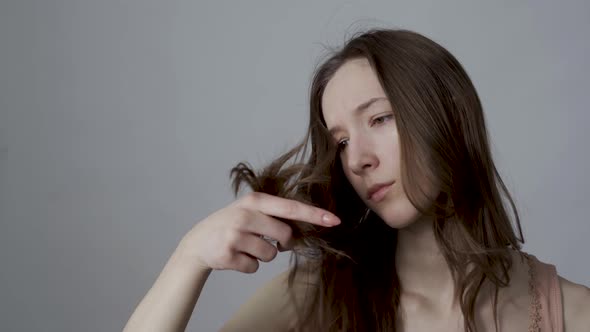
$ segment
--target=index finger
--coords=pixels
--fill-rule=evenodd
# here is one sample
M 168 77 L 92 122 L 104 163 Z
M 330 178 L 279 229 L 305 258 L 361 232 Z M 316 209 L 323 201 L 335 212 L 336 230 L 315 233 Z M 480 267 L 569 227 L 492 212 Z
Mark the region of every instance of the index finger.
M 334 226 L 340 224 L 340 219 L 332 213 L 326 210 L 319 208 L 294 200 L 280 197 L 260 192 L 252 192 L 241 200 L 241 204 L 245 204 L 248 208 L 257 210 L 265 214 L 286 219 L 301 221 L 323 226 Z

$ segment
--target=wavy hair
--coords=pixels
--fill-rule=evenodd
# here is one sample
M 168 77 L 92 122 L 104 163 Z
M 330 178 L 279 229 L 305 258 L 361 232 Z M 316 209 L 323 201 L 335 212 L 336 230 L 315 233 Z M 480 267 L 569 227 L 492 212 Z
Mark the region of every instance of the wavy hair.
M 363 58 L 368 60 L 393 108 L 400 142 L 402 183 L 409 199 L 422 215 L 432 216 L 435 238 L 451 270 L 464 320 L 466 331 L 477 331 L 475 320 L 475 302 L 485 280 L 494 286 L 493 316 L 497 327 L 497 307 L 498 289 L 510 284 L 511 249 L 521 254 L 521 245 L 524 241 L 517 209 L 493 162 L 481 103 L 474 86 L 458 60 L 438 43 L 416 32 L 400 29 L 375 29 L 354 35 L 316 68 L 310 88 L 309 125 L 306 136 L 294 147 L 258 171 L 243 161 L 230 170 L 235 196 L 244 182 L 253 190 L 296 200 L 331 211 L 342 220 L 340 226 L 327 228 L 293 220 L 282 220 L 292 227 L 294 236 L 303 244 L 291 253 L 289 283 L 292 298 L 296 275 L 304 271 L 310 280 L 302 303 L 298 303 L 298 330 L 323 331 L 395 331 L 399 320 L 401 286 L 395 267 L 395 249 L 397 242 L 397 229 L 391 227 L 368 209 L 344 175 L 337 147 L 327 130 L 322 111 L 321 102 L 325 87 L 334 74 L 348 60 Z M 508 208 L 512 209 L 520 237 L 515 234 Z M 431 184 L 440 190 L 431 198 L 427 193 Z

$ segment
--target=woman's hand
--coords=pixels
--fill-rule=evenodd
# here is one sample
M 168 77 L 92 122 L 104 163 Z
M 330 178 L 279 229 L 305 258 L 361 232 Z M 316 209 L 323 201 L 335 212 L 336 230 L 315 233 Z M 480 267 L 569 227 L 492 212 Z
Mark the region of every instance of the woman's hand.
M 328 211 L 293 200 L 258 192 L 252 192 L 210 215 L 195 225 L 183 238 L 179 247 L 183 256 L 194 262 L 199 269 L 235 270 L 247 273 L 253 273 L 257 271 L 259 266 L 258 260 L 268 263 L 276 257 L 278 250 L 291 250 L 295 245 L 291 227 L 275 217 L 306 222 L 327 227 L 337 225 L 341 222 L 338 217 Z M 277 248 L 262 237 L 263 236 L 277 240 Z

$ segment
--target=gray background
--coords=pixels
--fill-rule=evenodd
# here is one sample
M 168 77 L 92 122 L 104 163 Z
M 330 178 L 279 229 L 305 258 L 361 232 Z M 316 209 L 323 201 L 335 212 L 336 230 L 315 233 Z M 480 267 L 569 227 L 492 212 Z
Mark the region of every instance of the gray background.
M 41 1 L 5 0 L 0 3 L 0 326 L 6 331 L 120 331 L 133 310 L 153 282 L 182 236 L 197 222 L 233 200 L 228 179 L 229 169 L 242 159 L 259 166 L 295 143 L 304 134 L 307 121 L 307 93 L 313 68 L 324 52 L 322 44 L 335 46 L 357 30 L 374 26 L 409 28 L 431 37 L 454 53 L 472 77 L 484 105 L 496 161 L 520 209 L 526 244 L 523 249 L 556 266 L 561 275 L 575 282 L 590 285 L 588 198 L 590 194 L 588 121 L 590 4 L 586 1 L 387 1 L 366 3 L 334 1 L 242 1 Z M 288 253 L 283 253 L 272 263 L 263 265 L 255 276 L 229 271 L 212 273 L 187 330 L 215 331 L 255 289 L 288 266 Z

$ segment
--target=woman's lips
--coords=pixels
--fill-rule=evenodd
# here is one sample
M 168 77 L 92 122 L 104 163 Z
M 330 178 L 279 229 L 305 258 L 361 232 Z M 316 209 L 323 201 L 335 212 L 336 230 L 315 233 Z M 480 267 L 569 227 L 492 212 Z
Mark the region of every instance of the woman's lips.
M 382 200 L 385 196 L 389 190 L 392 185 L 388 185 L 381 188 L 377 191 L 371 195 L 370 199 L 371 201 L 376 203 Z

